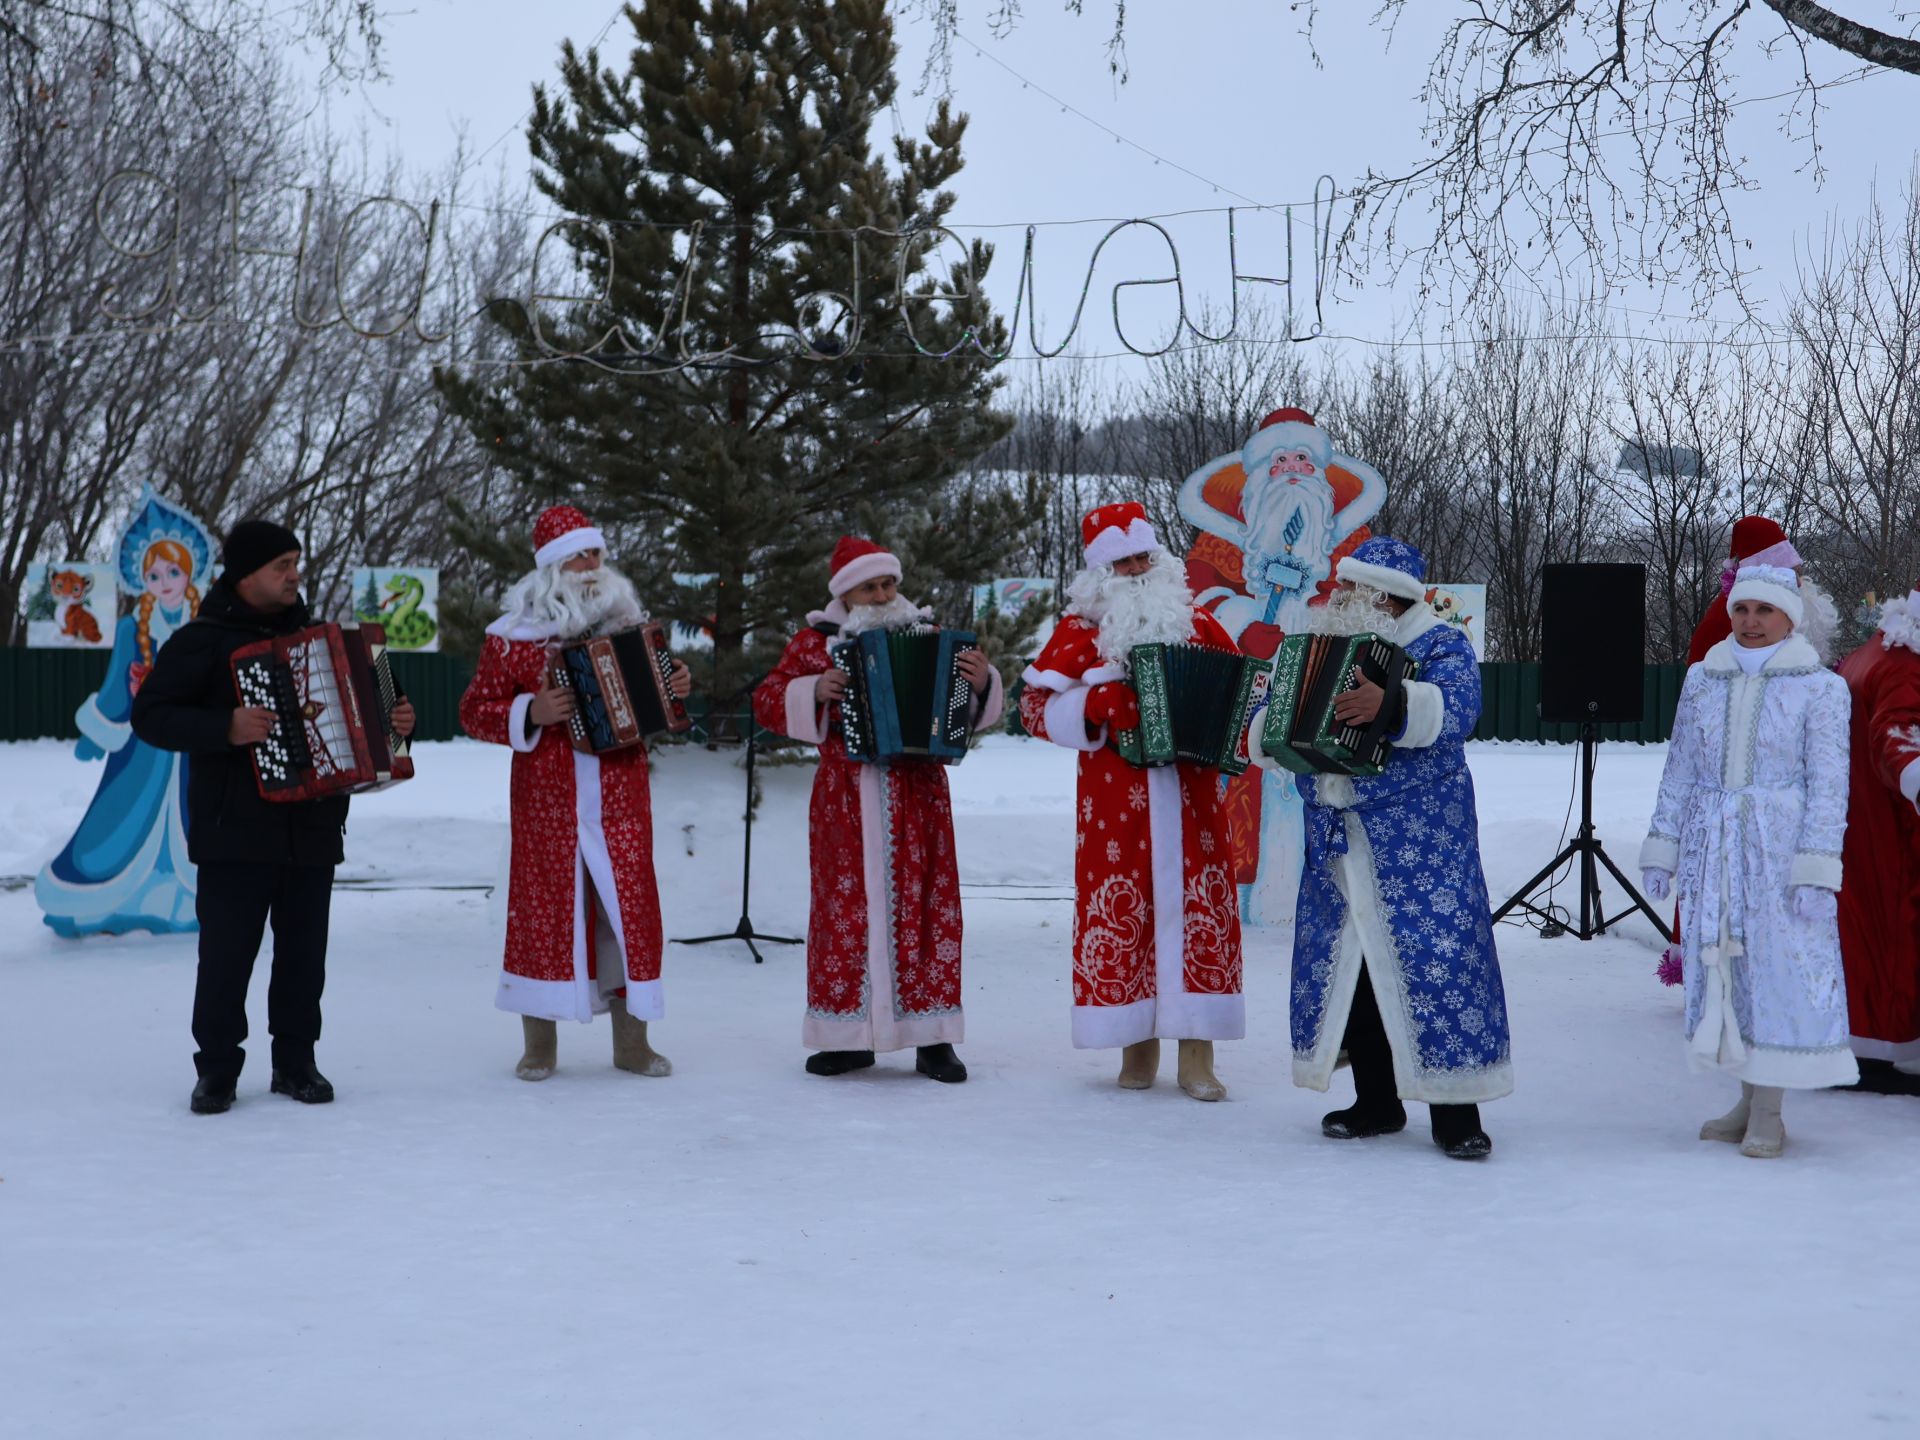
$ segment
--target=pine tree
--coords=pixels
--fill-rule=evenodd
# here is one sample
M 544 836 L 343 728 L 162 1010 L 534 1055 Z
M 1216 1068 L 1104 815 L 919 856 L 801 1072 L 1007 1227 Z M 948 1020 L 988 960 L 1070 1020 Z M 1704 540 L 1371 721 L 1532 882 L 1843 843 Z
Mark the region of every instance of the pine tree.
M 376 581 L 378 573 L 369 567 L 367 574 L 366 588 L 358 599 L 356 620 L 376 622 L 381 618 L 381 601 Z
M 543 278 L 564 243 L 578 271 L 541 287 L 605 295 L 573 306 L 494 307 L 491 313 L 537 357 L 533 324 L 549 345 L 593 356 L 442 378 L 443 392 L 526 493 L 510 528 L 521 535 L 541 504 L 577 502 L 619 540 L 620 560 L 656 612 L 713 630 L 719 686 L 735 689 L 755 672 L 748 637 L 762 650 L 826 597 L 827 554 L 840 532 L 859 530 L 913 555 L 907 592 L 988 577 L 1035 502 L 1025 494 L 952 495 L 954 474 L 1008 427 L 990 403 L 999 382 L 981 348 L 1005 349 L 1004 327 L 980 298 L 912 304 L 914 334 L 942 359 L 912 353 L 895 305 L 898 256 L 915 296 L 966 289 L 959 267 L 935 277 L 923 263 L 932 245 L 899 246 L 897 233 L 942 223 L 955 198 L 943 187 L 960 169 L 965 118 L 939 106 L 923 140 L 895 139 L 889 164 L 873 151 L 868 130 L 893 99 L 895 45 L 885 0 L 646 0 L 627 9 L 634 42 L 623 72 L 566 46 L 557 88 L 538 87 L 529 132 L 541 190 L 567 215 L 608 227 L 566 226 L 548 241 Z M 983 275 L 991 250 L 976 241 L 966 267 Z M 672 573 L 708 578 L 676 587 Z M 962 511 L 981 528 L 953 528 Z M 682 354 L 708 358 L 674 369 Z

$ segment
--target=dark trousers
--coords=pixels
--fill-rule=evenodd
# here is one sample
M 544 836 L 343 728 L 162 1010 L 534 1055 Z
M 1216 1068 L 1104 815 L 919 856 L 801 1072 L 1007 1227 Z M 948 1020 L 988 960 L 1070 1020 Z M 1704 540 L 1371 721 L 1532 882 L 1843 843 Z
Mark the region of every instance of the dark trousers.
M 1357 1105 L 1365 1110 L 1392 1113 L 1402 1108 L 1394 1078 L 1391 1048 L 1368 971 L 1362 964 L 1343 1040 L 1354 1080 Z M 1474 1133 L 1480 1128 L 1477 1105 L 1430 1105 L 1432 1133 L 1443 1141 Z
M 215 862 L 197 866 L 197 915 L 199 923 L 199 960 L 192 1021 L 198 1074 L 236 1080 L 244 1063 L 243 1043 L 247 1036 L 246 996 L 254 964 L 269 920 L 273 931 L 273 958 L 267 1003 L 275 1068 L 311 1063 L 320 1031 L 333 866 Z

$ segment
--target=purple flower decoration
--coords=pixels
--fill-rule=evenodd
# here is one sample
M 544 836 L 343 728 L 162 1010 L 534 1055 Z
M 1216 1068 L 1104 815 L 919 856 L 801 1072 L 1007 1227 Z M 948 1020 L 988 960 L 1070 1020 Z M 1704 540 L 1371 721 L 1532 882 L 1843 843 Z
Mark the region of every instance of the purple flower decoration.
M 1673 986 L 1681 984 L 1683 979 L 1683 964 L 1681 952 L 1677 946 L 1669 946 L 1663 953 L 1655 973 L 1664 985 Z

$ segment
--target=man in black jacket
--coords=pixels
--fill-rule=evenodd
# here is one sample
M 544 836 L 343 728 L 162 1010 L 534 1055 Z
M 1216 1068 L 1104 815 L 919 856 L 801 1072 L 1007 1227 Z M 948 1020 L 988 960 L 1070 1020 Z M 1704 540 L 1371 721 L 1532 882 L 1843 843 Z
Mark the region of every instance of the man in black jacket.
M 297 631 L 313 623 L 300 594 L 300 543 L 291 531 L 265 520 L 246 520 L 232 527 L 223 550 L 224 574 L 211 586 L 194 621 L 175 632 L 160 650 L 132 705 L 133 731 L 151 746 L 190 754 L 188 854 L 196 865 L 199 962 L 192 1021 L 198 1077 L 190 1105 L 195 1113 L 222 1113 L 231 1106 L 244 1057 L 246 991 L 265 928 L 271 920 L 275 948 L 268 999 L 272 1054 L 271 1090 L 308 1104 L 332 1101 L 334 1089 L 316 1068 L 332 875 L 341 860 L 348 801 L 344 795 L 303 802 L 267 802 L 260 795 L 247 749 L 273 731 L 273 712 L 240 705 L 230 663 L 234 651 L 262 639 Z M 408 736 L 415 725 L 412 707 L 403 700 L 391 716 L 395 732 Z

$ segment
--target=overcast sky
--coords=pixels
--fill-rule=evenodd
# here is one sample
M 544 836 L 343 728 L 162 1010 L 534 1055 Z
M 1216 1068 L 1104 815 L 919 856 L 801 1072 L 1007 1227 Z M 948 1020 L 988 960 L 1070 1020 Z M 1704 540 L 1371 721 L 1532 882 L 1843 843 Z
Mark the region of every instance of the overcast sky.
M 1128 6 L 1128 82 L 1117 84 L 1105 63 L 1111 7 L 1096 0 L 1076 19 L 1056 0 L 1027 0 L 1020 26 L 998 39 L 984 28 L 991 0 L 962 0 L 962 43 L 951 76 L 956 103 L 971 116 L 955 228 L 1007 225 L 987 290 L 1003 307 L 1012 299 L 1024 223 L 1142 217 L 1242 203 L 1310 202 L 1317 178 L 1401 167 L 1421 155 L 1419 89 L 1447 6 L 1425 0 L 1388 50 L 1366 24 L 1373 0 L 1330 3 L 1317 39 L 1325 68 L 1315 69 L 1284 0 L 1155 0 Z M 423 171 L 445 163 L 460 133 L 513 178 L 528 171 L 523 121 L 534 81 L 551 80 L 561 40 L 589 43 L 613 21 L 604 49 L 625 47 L 631 34 L 611 0 L 412 0 L 412 11 L 388 20 L 383 54 L 392 78 L 362 95 L 329 100 L 331 125 L 371 124 L 374 141 Z M 1865 210 L 1874 181 L 1889 195 L 1904 183 L 1915 158 L 1913 117 L 1920 112 L 1920 77 L 1882 74 L 1833 92 L 1821 126 L 1828 174 L 1819 188 L 1806 167 L 1807 152 L 1778 133 L 1778 105 L 1745 105 L 1735 135 L 1759 188 L 1738 198 L 1736 212 L 1763 273 L 1754 291 L 1766 299 L 1791 282 L 1796 253 L 1820 236 L 1830 214 L 1850 220 Z M 1089 258 L 1107 223 L 1043 229 L 1036 258 L 1043 343 L 1057 345 L 1073 312 Z M 1117 351 L 1107 296 L 1114 281 L 1167 274 L 1166 244 L 1137 229 L 1120 235 L 1102 257 L 1074 352 Z M 1190 215 L 1167 223 L 1180 249 L 1190 307 L 1227 301 L 1225 215 Z M 1402 291 L 1383 284 L 1329 301 L 1326 328 L 1367 342 L 1404 334 L 1410 307 Z M 1743 94 L 1758 96 L 1791 88 L 1798 60 L 1761 51 L 1772 17 L 1751 14 L 1740 57 Z M 901 14 L 901 125 L 922 127 L 933 97 L 915 94 L 931 35 L 926 22 Z M 1277 216 L 1241 217 L 1241 272 L 1283 274 L 1284 228 Z M 1616 330 L 1712 333 L 1687 321 L 1681 297 L 1664 302 L 1671 319 L 1647 313 L 1662 302 L 1645 294 L 1619 298 Z M 1166 334 L 1170 308 L 1162 291 L 1133 290 L 1123 302 L 1129 335 L 1144 344 Z M 1892 0 L 1854 0 L 1861 20 L 1889 20 Z M 1814 51 L 1829 76 L 1856 68 L 1848 56 Z M 1296 226 L 1297 261 L 1308 246 L 1306 203 Z

